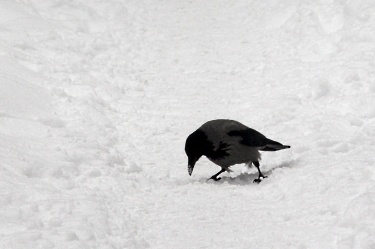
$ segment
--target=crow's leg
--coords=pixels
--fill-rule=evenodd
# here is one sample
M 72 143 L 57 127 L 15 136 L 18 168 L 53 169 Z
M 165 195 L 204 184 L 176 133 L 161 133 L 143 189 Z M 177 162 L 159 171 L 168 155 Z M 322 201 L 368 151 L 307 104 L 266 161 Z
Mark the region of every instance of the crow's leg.
M 261 172 L 260 169 L 260 165 L 258 161 L 254 161 L 253 163 L 257 169 L 259 173 L 258 179 L 254 179 L 254 182 L 260 183 L 262 179 L 260 178 L 265 178 L 268 176 L 264 176 Z
M 226 169 L 222 168 L 219 172 L 209 178 L 208 180 L 213 179 L 211 180 L 217 181 L 221 179 L 220 177 L 218 178 L 217 176 L 226 171 Z

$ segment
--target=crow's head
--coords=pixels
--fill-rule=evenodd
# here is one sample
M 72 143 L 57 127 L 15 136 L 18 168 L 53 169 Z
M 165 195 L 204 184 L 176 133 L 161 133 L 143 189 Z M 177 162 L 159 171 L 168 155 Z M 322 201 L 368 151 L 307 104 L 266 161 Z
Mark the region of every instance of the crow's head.
M 206 135 L 202 130 L 199 129 L 194 132 L 188 136 L 186 140 L 185 149 L 185 151 L 188 157 L 188 171 L 189 175 L 191 175 L 193 171 L 195 165 L 202 155 L 206 155 L 207 151 L 208 148 L 212 147 L 209 142 Z

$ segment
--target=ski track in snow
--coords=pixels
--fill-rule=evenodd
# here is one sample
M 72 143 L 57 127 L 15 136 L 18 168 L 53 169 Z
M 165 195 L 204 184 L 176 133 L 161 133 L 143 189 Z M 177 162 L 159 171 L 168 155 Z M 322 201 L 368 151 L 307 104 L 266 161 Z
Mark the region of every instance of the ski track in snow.
M 371 1 L 235 1 L 82 1 L 2 0 L 0 4 L 0 162 L 0 248 L 311 248 L 375 248 L 375 176 L 374 172 L 375 100 L 375 4 Z M 270 177 L 255 185 L 256 170 L 237 166 L 219 182 L 205 181 L 219 169 L 204 157 L 199 161 L 192 177 L 188 176 L 184 145 L 186 137 L 204 122 L 216 118 L 232 118 L 258 130 L 271 138 L 292 146 L 290 150 L 263 154 L 261 169 Z

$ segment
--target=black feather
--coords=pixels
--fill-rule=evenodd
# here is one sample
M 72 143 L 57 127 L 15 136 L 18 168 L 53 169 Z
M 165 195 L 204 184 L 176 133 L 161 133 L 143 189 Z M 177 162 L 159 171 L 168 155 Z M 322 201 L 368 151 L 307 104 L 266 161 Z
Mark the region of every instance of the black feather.
M 212 148 L 207 154 L 207 156 L 213 160 L 215 160 L 223 158 L 227 156 L 229 156 L 228 149 L 229 145 L 228 144 L 221 141 L 217 150 L 214 150 L 212 146 Z
M 278 142 L 274 141 L 270 139 L 267 139 L 266 144 L 264 148 L 260 148 L 259 150 L 264 151 L 276 151 L 278 150 L 290 148 L 290 146 L 288 145 L 284 145 Z
M 239 142 L 242 144 L 253 147 L 261 147 L 266 145 L 268 140 L 264 135 L 253 129 L 249 128 L 248 129 L 242 130 L 237 130 L 228 132 L 228 135 L 231 136 L 238 136 L 242 138 L 243 139 Z
M 259 147 L 259 150 L 264 151 L 275 151 L 283 149 L 290 148 L 290 146 L 281 144 L 281 143 L 272 140 L 267 138 L 262 134 L 255 130 L 250 128 L 243 130 L 230 131 L 228 134 L 230 136 L 238 136 L 242 138 L 243 139 L 239 142 L 242 144 L 253 147 Z

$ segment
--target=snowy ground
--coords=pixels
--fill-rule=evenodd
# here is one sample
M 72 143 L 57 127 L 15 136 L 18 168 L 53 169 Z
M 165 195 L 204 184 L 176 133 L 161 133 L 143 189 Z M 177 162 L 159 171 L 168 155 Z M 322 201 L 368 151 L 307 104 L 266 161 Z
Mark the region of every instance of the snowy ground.
M 292 1 L 267 0 L 243 1 L 101 0 L 84 1 L 0 0 L 0 248 L 275 248 L 310 248 L 371 249 L 375 248 L 375 54 L 375 3 L 370 0 Z M 216 118 L 232 118 L 258 130 L 271 138 L 292 146 L 290 150 L 264 153 L 261 168 L 270 177 L 255 185 L 256 170 L 237 166 L 219 182 L 205 181 L 220 169 L 204 158 L 199 161 L 192 176 L 188 175 L 184 145 L 186 137 L 204 122 Z

